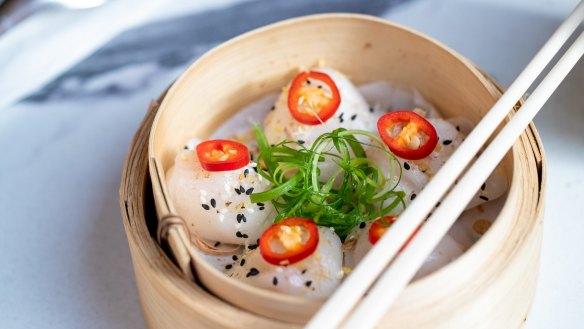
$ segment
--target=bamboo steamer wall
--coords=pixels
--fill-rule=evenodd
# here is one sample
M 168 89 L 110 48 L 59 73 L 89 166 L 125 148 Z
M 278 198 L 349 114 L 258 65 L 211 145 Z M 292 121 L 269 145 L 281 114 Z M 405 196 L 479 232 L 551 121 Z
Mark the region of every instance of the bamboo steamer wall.
M 134 139 L 122 178 L 121 205 L 144 315 L 150 328 L 241 328 L 252 326 L 259 328 L 300 327 L 292 320 L 280 321 L 271 309 L 263 313 L 266 317 L 243 310 L 245 300 L 232 300 L 228 292 L 217 292 L 214 282 L 205 278 L 213 273 L 199 273 L 204 283 L 221 296 L 240 306 L 236 307 L 185 278 L 179 267 L 175 266 L 153 237 L 156 223 L 156 216 L 148 171 L 149 158 L 158 157 L 161 167 L 159 171 L 152 168 L 159 216 L 165 209 L 157 183 L 164 183 L 164 174 L 182 144 L 192 137 L 205 138 L 227 117 L 264 94 L 277 90 L 293 77 L 299 67 L 308 68 L 317 64 L 320 59 L 345 73 L 356 83 L 380 80 L 388 80 L 415 87 L 446 116 L 463 115 L 476 122 L 490 107 L 500 94 L 497 86 L 466 60 L 438 43 L 414 32 L 378 19 L 360 15 L 328 14 L 291 20 L 261 29 L 237 38 L 208 53 L 191 66 L 158 103 L 154 103 Z M 541 241 L 545 171 L 543 151 L 535 128 L 531 126 L 520 138 L 506 159 L 506 166 L 511 182 L 508 199 L 500 215 L 485 235 L 467 252 L 449 265 L 429 276 L 410 284 L 380 324 L 380 327 L 409 328 L 515 328 L 522 325 L 532 301 L 536 283 Z M 185 272 L 186 263 L 180 261 L 181 254 L 174 254 Z

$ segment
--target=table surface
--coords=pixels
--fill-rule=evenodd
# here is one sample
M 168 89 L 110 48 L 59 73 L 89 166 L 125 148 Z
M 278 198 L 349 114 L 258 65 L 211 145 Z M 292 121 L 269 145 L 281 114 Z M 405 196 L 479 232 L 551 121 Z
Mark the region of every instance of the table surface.
M 207 50 L 225 40 L 248 30 L 286 18 L 319 12 L 347 11 L 377 15 L 414 28 L 439 40 L 472 60 L 506 86 L 510 83 L 573 7 L 577 0 L 499 1 L 416 0 L 366 1 L 325 0 L 317 2 L 301 1 L 246 1 L 205 10 L 201 6 L 174 13 L 122 33 L 79 63 L 63 72 L 21 102 L 0 110 L 0 208 L 5 215 L 0 225 L 4 233 L 0 243 L 0 314 L 3 328 L 145 328 L 137 297 L 130 257 L 118 206 L 118 189 L 123 162 L 132 136 L 145 112 L 150 99 L 154 98 L 195 59 Z M 584 307 L 584 283 L 577 274 L 584 272 L 584 263 L 576 260 L 584 258 L 584 219 L 578 205 L 584 198 L 584 92 L 584 63 L 582 59 L 535 120 L 548 157 L 547 195 L 540 277 L 534 304 L 526 325 L 527 329 L 581 327 L 581 311 Z

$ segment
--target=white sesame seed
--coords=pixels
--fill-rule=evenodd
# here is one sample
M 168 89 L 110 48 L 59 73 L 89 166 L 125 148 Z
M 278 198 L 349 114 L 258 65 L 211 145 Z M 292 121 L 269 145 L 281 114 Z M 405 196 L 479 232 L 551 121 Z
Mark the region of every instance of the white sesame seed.
M 201 203 L 207 203 L 206 198 L 205 199 L 202 195 L 200 198 Z
M 226 217 L 222 214 L 219 214 L 219 218 L 220 222 L 223 222 L 225 218 Z
M 252 208 L 246 208 L 247 212 L 250 213 L 254 213 L 254 209 Z

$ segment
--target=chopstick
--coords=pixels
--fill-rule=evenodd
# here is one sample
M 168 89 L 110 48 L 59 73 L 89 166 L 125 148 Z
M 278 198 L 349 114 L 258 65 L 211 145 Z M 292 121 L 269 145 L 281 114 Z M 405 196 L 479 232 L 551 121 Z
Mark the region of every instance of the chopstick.
M 413 277 L 418 269 L 454 223 L 474 195 L 468 191 L 476 191 L 487 178 L 531 121 L 584 53 L 584 32 L 583 32 L 534 91 L 517 113 L 486 149 L 475 163 L 441 203 L 440 207 L 435 210 L 408 247 L 398 256 L 359 305 L 346 323 L 345 328 L 372 328 L 397 298 L 402 290 Z
M 360 301 L 367 290 L 394 257 L 402 246 L 450 187 L 506 116 L 510 110 L 548 64 L 584 18 L 584 2 L 580 2 L 568 18 L 563 22 L 508 89 L 473 130 L 436 175 L 417 197 L 415 202 L 402 213 L 400 217 L 370 251 L 352 273 L 308 324 L 306 329 L 337 328 L 353 308 Z M 449 198 L 449 204 L 443 203 L 393 264 L 398 265 L 397 270 L 392 266 L 379 282 L 385 289 L 391 285 L 392 293 L 376 287 L 363 301 L 354 315 L 346 322 L 346 327 L 368 328 L 373 326 L 389 307 L 391 303 L 411 278 L 421 263 L 409 260 L 410 256 L 423 260 L 441 238 L 450 226 L 431 218 L 443 218 L 448 210 L 453 210 L 453 203 L 459 208 L 467 204 L 454 198 Z M 553 69 L 537 90 L 547 89 L 533 94 L 508 125 L 508 132 L 494 140 L 505 138 L 505 144 L 488 148 L 504 155 L 508 148 L 503 148 L 507 144 L 512 145 L 517 138 L 512 138 L 518 129 L 520 134 L 527 124 L 521 124 L 528 118 L 528 123 L 577 61 L 576 55 L 581 54 L 582 34 Z M 473 189 L 474 180 L 467 174 L 464 185 L 462 179 L 453 190 L 465 192 L 476 190 L 483 180 Z M 489 163 L 481 166 L 494 168 L 501 158 L 495 161 L 485 157 L 483 152 L 480 161 Z M 528 102 L 535 112 L 531 116 L 522 114 Z M 411 269 L 400 276 L 400 267 L 405 266 Z M 399 282 L 389 281 L 396 275 L 401 277 Z M 417 244 L 423 244 L 419 250 Z

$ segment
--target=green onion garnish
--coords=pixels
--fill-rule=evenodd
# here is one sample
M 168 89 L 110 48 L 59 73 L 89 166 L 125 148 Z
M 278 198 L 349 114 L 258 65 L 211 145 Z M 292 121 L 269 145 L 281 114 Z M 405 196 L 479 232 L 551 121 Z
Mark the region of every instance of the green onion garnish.
M 270 190 L 250 195 L 253 203 L 271 201 L 278 212 L 275 222 L 290 217 L 303 217 L 310 218 L 318 225 L 333 228 L 343 240 L 351 230 L 362 222 L 370 221 L 389 214 L 392 210 L 401 204 L 405 207 L 405 192 L 395 190 L 401 178 L 401 165 L 379 137 L 369 131 L 339 129 L 320 135 L 308 149 L 302 143 L 286 140 L 274 145 L 269 144 L 262 129 L 255 124 L 254 131 L 260 151 L 258 157 L 258 173 L 274 185 Z M 376 162 L 368 158 L 363 146 L 375 147 L 386 153 L 392 169 L 387 178 Z M 325 162 L 333 164 L 335 170 L 331 177 L 324 180 L 320 177 L 320 168 Z M 372 143 L 360 142 L 355 136 L 363 136 Z

